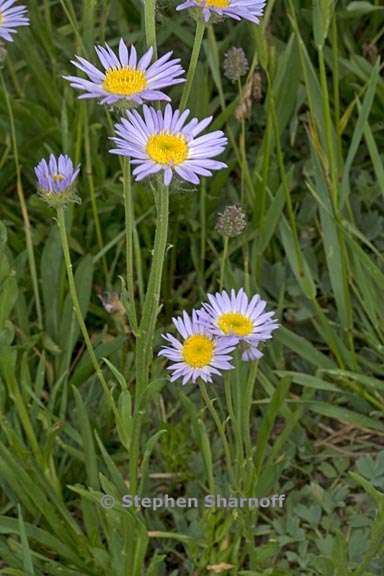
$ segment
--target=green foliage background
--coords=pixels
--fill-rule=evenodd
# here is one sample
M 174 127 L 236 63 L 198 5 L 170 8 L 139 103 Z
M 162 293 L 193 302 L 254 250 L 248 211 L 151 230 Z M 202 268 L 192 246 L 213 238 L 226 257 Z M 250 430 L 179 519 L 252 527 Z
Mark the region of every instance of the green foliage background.
M 263 295 L 277 311 L 281 325 L 257 366 L 237 370 L 240 414 L 249 443 L 248 456 L 233 485 L 228 475 L 220 428 L 212 417 L 214 411 L 234 448 L 222 381 L 209 386 L 205 401 L 198 387 L 168 383 L 162 360 L 153 359 L 150 385 L 139 415 L 132 407 L 134 388 L 134 342 L 125 315 L 107 313 L 97 294 L 121 290 L 125 272 L 124 213 L 120 161 L 108 153 L 112 124 L 121 114 L 89 101 L 81 103 L 62 75 L 74 72 L 70 61 L 76 53 L 94 59 L 93 44 L 108 41 L 114 48 L 121 36 L 142 51 L 145 47 L 144 10 L 140 0 L 27 0 L 32 26 L 19 31 L 3 62 L 0 119 L 0 575 L 117 576 L 206 574 L 368 576 L 383 574 L 384 402 L 383 196 L 384 192 L 383 127 L 384 89 L 380 51 L 383 45 L 384 11 L 379 2 L 269 0 L 261 27 L 227 20 L 207 29 L 189 104 L 194 116 L 214 115 L 214 128 L 226 131 L 230 141 L 225 157 L 229 167 L 195 189 L 186 185 L 171 192 L 171 224 L 155 346 L 174 315 L 201 303 L 208 291 L 217 290 L 224 241 L 215 230 L 216 215 L 228 203 L 242 202 L 250 221 L 244 234 L 230 242 L 225 271 L 225 288 L 244 286 Z M 112 391 L 114 409 L 107 403 L 82 341 L 69 296 L 55 213 L 36 196 L 33 166 L 50 152 L 70 154 L 82 167 L 78 190 L 83 203 L 68 208 L 66 217 L 81 306 L 94 347 Z M 144 427 L 140 447 L 140 494 L 199 495 L 217 493 L 288 494 L 286 509 L 255 512 L 208 510 L 133 511 L 100 509 L 100 494 L 127 494 L 131 443 L 139 417 Z M 134 254 L 137 303 L 142 303 L 148 276 L 156 217 L 150 187 L 145 183 L 133 187 L 135 217 Z M 160 54 L 170 49 L 188 66 L 196 27 L 188 11 L 175 13 L 175 2 L 160 0 L 157 5 L 157 41 Z M 232 46 L 242 46 L 262 85 L 262 97 L 250 102 L 250 117 L 240 123 L 234 115 L 244 94 L 223 76 L 224 53 Z M 26 240 L 30 233 L 38 276 L 31 278 Z M 176 103 L 180 97 L 180 87 L 169 92 Z

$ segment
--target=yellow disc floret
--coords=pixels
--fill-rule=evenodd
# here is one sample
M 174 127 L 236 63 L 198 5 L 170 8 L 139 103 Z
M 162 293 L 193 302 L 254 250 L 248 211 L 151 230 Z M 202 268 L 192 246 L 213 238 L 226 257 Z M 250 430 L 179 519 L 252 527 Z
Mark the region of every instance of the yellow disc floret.
M 199 4 L 203 4 L 204 6 L 205 7 L 210 8 L 210 7 L 222 9 L 228 8 L 230 6 L 231 0 L 197 0 Z
M 186 339 L 182 351 L 182 356 L 187 365 L 193 368 L 202 368 L 208 365 L 212 361 L 214 354 L 215 344 L 208 336 L 202 335 L 194 335 Z
M 146 151 L 151 159 L 157 163 L 166 165 L 173 166 L 183 163 L 188 157 L 188 145 L 185 138 L 181 135 L 176 135 L 164 132 L 159 134 L 152 135 L 148 140 L 146 148 Z
M 246 316 L 242 314 L 238 313 L 225 313 L 219 317 L 218 322 L 218 326 L 226 335 L 247 336 L 251 334 L 253 330 L 253 322 Z
M 128 67 L 124 67 L 120 69 L 113 69 L 107 70 L 103 84 L 103 88 L 110 93 L 125 96 L 129 96 L 137 94 L 143 91 L 147 86 L 147 82 L 145 74 L 143 71 Z
M 54 182 L 60 182 L 64 180 L 64 176 L 62 174 L 58 173 L 54 175 L 53 176 L 52 178 Z
M 4 17 L 2 13 L 0 11 L 0 25 L 2 25 L 4 21 Z

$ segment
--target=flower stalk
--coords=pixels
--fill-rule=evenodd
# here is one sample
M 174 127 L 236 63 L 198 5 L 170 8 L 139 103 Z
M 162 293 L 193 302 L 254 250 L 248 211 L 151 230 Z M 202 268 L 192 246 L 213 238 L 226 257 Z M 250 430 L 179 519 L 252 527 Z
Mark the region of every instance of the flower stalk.
M 220 290 L 222 290 L 224 286 L 225 275 L 225 271 L 229 254 L 229 239 L 226 235 L 224 238 L 223 252 L 222 253 L 220 271 L 220 277 L 219 286 Z
M 205 30 L 205 24 L 202 18 L 197 20 L 194 42 L 193 48 L 188 71 L 187 76 L 187 80 L 184 87 L 180 104 L 180 109 L 181 111 L 185 110 L 187 104 L 189 99 L 195 75 L 200 53 Z
M 157 221 L 152 262 L 147 291 L 144 302 L 141 319 L 136 338 L 136 383 L 135 406 L 135 424 L 131 441 L 129 470 L 130 482 L 130 490 L 135 494 L 138 483 L 138 463 L 142 422 L 142 414 L 141 407 L 144 394 L 149 382 L 149 368 L 151 361 L 154 333 L 159 309 L 161 285 L 168 235 L 169 203 L 169 188 L 159 182 L 159 187 L 154 189 L 154 195 L 157 213 Z
M 125 157 L 122 162 L 123 168 L 123 189 L 125 213 L 125 225 L 126 247 L 126 276 L 128 299 L 127 313 L 131 328 L 134 333 L 137 331 L 137 318 L 135 302 L 134 276 L 133 265 L 133 245 L 134 223 L 134 209 L 132 195 L 131 176 L 129 162 Z
M 64 207 L 57 207 L 57 220 L 62 246 L 68 281 L 70 293 L 75 314 L 81 330 L 88 353 L 96 373 L 108 399 L 110 398 L 110 392 L 106 381 L 94 351 L 82 313 L 76 287 L 70 253 L 65 222 Z
M 156 25 L 156 0 L 146 0 L 144 4 L 145 4 L 145 23 L 146 43 L 148 48 L 152 47 L 154 51 L 154 57 L 157 58 L 157 48 Z
M 136 382 L 138 398 L 143 394 L 148 383 L 149 371 L 155 327 L 159 309 L 161 284 L 166 250 L 168 233 L 169 203 L 169 188 L 160 182 L 158 188 L 154 189 L 154 194 L 157 212 L 157 222 L 154 245 L 153 257 L 148 284 L 148 287 L 144 302 L 141 319 L 136 342 Z

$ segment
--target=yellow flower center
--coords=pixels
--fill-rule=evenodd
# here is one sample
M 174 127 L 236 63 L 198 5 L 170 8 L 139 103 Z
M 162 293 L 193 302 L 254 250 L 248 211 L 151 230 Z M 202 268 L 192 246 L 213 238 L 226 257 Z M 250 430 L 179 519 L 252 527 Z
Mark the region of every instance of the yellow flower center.
M 147 142 L 146 151 L 152 160 L 159 164 L 164 164 L 172 166 L 183 163 L 188 158 L 188 144 L 183 136 L 166 133 L 162 133 L 160 134 L 152 135 Z
M 147 86 L 147 82 L 145 74 L 143 71 L 134 69 L 134 68 L 125 67 L 120 69 L 111 69 L 106 72 L 106 76 L 103 84 L 103 88 L 110 93 L 124 96 L 128 96 L 136 94 L 143 91 Z
M 246 336 L 252 333 L 253 329 L 253 322 L 247 317 L 242 314 L 238 313 L 227 313 L 220 316 L 218 322 L 218 326 L 226 335 L 230 334 L 238 336 Z
M 58 173 L 54 175 L 53 176 L 52 178 L 54 182 L 60 182 L 64 180 L 64 176 L 62 174 Z
M 2 13 L 0 11 L 0 25 L 4 22 L 4 18 Z
M 214 354 L 215 344 L 209 337 L 202 335 L 193 335 L 186 340 L 183 347 L 182 354 L 184 360 L 191 368 L 202 368 L 208 365 L 212 361 Z
M 203 1 L 205 0 L 196 0 L 200 3 L 198 4 L 202 4 L 204 3 L 206 7 L 220 8 L 222 9 L 227 8 L 230 6 L 231 0 L 206 0 L 206 2 Z

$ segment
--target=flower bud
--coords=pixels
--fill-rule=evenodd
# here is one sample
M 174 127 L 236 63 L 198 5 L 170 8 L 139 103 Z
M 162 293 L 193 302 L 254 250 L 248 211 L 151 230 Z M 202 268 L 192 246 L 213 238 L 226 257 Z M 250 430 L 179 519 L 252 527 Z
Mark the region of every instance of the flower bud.
M 80 198 L 76 195 L 75 182 L 78 176 L 80 169 L 79 165 L 75 168 L 71 159 L 66 155 L 60 155 L 58 159 L 51 153 L 48 163 L 44 158 L 35 168 L 35 172 L 38 183 L 38 193 L 47 203 L 53 207 L 59 207 L 71 202 L 80 202 Z

